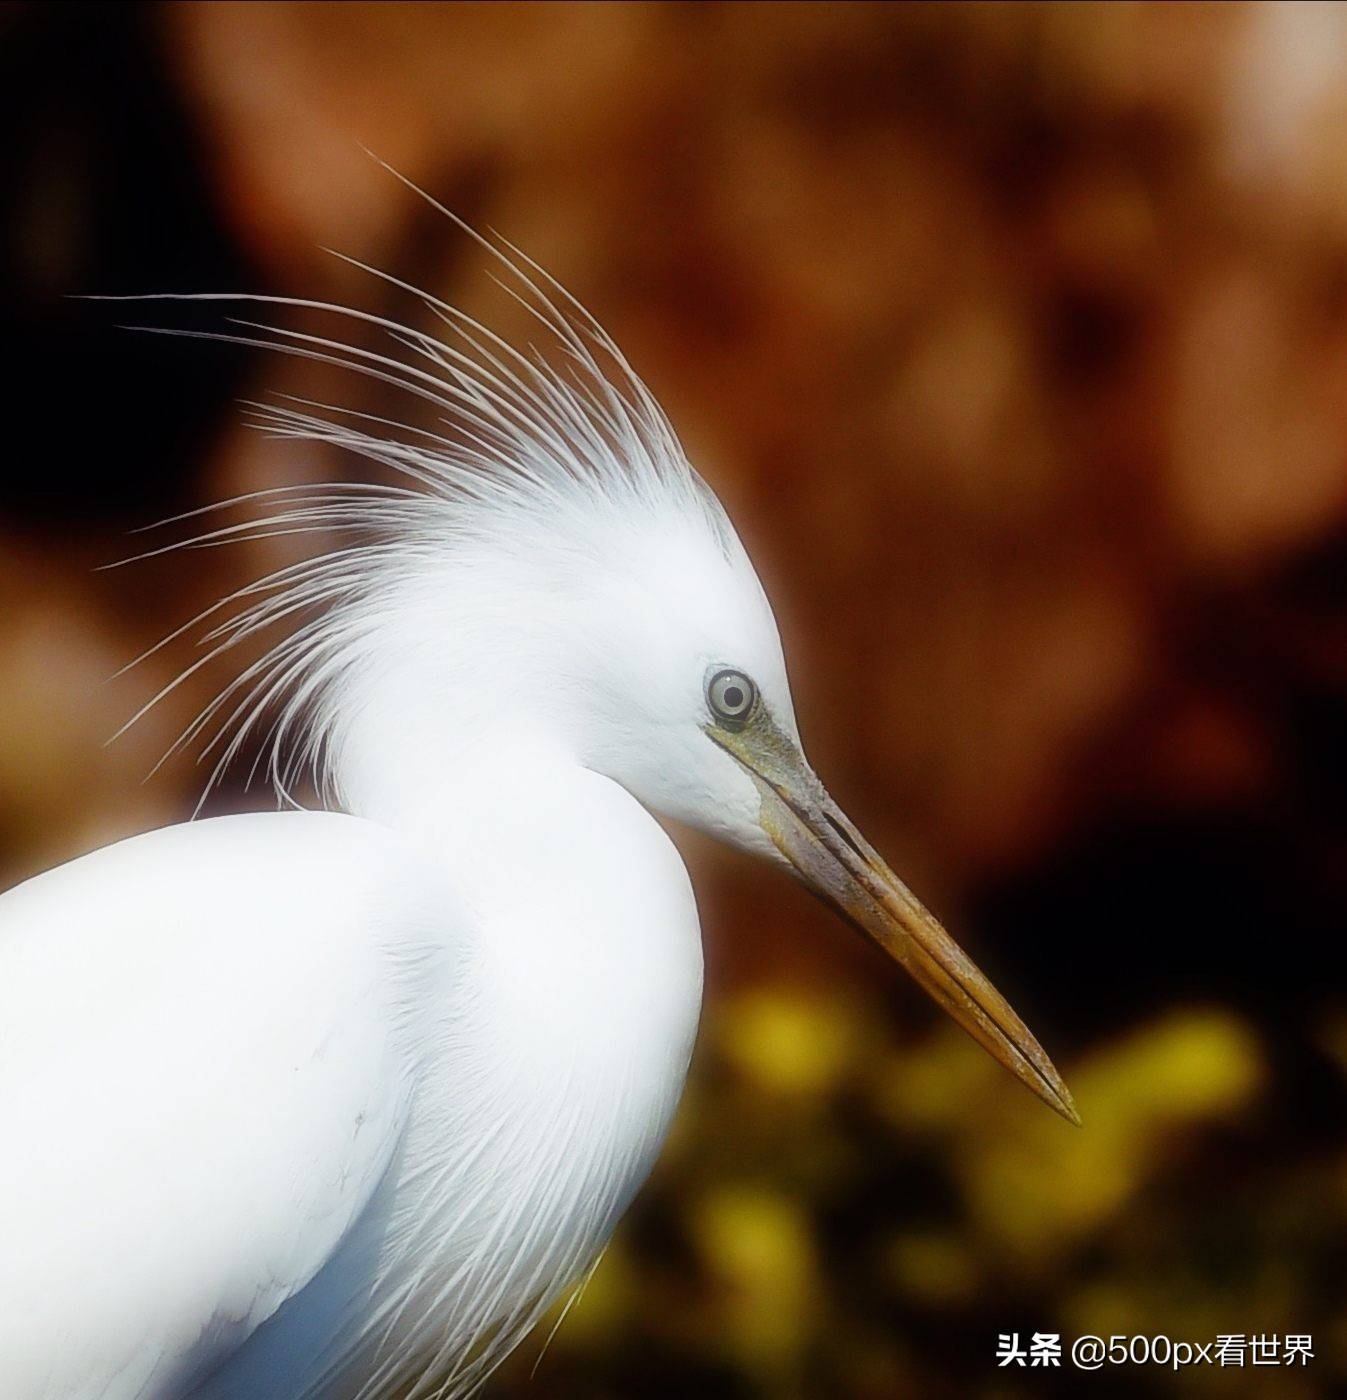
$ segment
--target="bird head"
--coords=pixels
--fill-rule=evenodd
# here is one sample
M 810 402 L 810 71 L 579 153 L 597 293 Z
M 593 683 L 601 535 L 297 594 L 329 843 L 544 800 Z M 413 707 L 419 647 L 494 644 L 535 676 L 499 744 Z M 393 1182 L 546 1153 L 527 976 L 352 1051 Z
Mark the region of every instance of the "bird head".
M 1071 1122 L 1080 1122 L 1068 1090 L 1042 1048 L 1012 1008 L 841 810 L 812 769 L 801 744 L 776 622 L 755 571 L 710 492 L 698 508 L 659 516 L 632 536 L 613 523 L 604 532 L 609 551 L 580 592 L 565 642 L 572 682 L 584 697 L 574 741 L 586 764 L 616 780 L 650 808 L 781 866 L 897 962 L 961 1027 L 1046 1103 Z

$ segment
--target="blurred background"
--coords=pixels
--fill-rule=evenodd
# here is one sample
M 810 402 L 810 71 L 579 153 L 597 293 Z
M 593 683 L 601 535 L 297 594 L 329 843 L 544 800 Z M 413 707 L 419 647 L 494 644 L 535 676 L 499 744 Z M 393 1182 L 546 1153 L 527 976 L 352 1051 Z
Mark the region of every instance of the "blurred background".
M 333 247 L 450 299 L 516 337 L 529 333 L 469 242 L 371 162 L 362 142 L 475 224 L 498 228 L 571 286 L 624 345 L 739 524 L 778 609 L 809 752 L 839 799 L 1006 992 L 1065 1072 L 1087 1124 L 1077 1132 L 1051 1117 L 860 941 L 776 875 L 686 837 L 705 923 L 710 994 L 691 1082 L 669 1151 L 532 1381 L 536 1337 L 495 1387 L 497 1396 L 798 1398 L 1079 1394 L 1079 1376 L 996 1368 L 997 1333 L 1313 1334 L 1310 1367 L 1101 1371 L 1090 1392 L 1319 1396 L 1347 1384 L 1347 359 L 1347 11 L 1331 5 L 6 5 L 0 6 L 0 288 L 7 414 L 0 482 L 0 882 L 190 812 L 204 775 L 190 760 L 140 780 L 229 672 L 201 674 L 112 746 L 105 740 L 194 655 L 176 646 L 111 682 L 117 668 L 218 596 L 288 557 L 286 539 L 95 570 L 146 545 L 130 529 L 247 490 L 352 471 L 311 449 L 267 442 L 240 425 L 237 401 L 272 389 L 401 413 L 367 383 L 250 351 L 129 334 L 118 321 L 185 324 L 174 306 L 126 309 L 72 300 L 69 293 L 244 289 L 350 302 L 382 315 L 417 316 L 410 300 L 322 252 Z M 236 779 L 212 807 L 263 804 Z

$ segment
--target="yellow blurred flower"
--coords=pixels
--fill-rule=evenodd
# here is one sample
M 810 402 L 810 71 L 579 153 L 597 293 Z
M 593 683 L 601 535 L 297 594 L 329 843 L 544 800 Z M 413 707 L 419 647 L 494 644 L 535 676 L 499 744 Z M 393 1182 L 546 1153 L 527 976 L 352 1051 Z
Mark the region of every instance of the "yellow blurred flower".
M 740 995 L 722 1009 L 717 1028 L 719 1048 L 729 1063 L 759 1090 L 803 1097 L 826 1096 L 853 1064 L 862 1031 L 856 1008 L 846 1004 L 835 993 L 826 997 L 791 986 L 768 986 Z
M 877 1068 L 875 1082 L 876 1106 L 901 1134 L 955 1130 L 966 1123 L 970 1115 L 977 1115 L 1002 1083 L 1005 1072 L 955 1027 L 942 1022 L 921 1045 L 890 1054 Z
M 935 1307 L 957 1305 L 965 1302 L 976 1293 L 980 1276 L 980 1267 L 967 1242 L 950 1233 L 914 1232 L 897 1237 L 886 1252 L 887 1268 L 896 1286 L 906 1297 L 924 1305 Z
M 956 1157 L 974 1217 L 984 1231 L 1012 1248 L 1020 1258 L 1045 1257 L 1107 1222 L 1151 1175 L 1162 1167 L 1167 1139 L 1193 1126 L 1234 1116 L 1256 1096 L 1266 1074 L 1256 1036 L 1238 1016 L 1225 1010 L 1192 1009 L 1174 1012 L 1097 1051 L 1068 1073 L 1086 1126 L 1075 1131 L 1040 1111 L 1035 1104 L 1015 1105 L 1013 1124 L 1002 1114 L 985 1115 L 969 1123 L 972 1139 Z
M 699 1253 L 726 1297 L 722 1316 L 726 1342 L 740 1363 L 753 1371 L 776 1370 L 793 1362 L 809 1341 L 810 1298 L 815 1276 L 814 1248 L 805 1214 L 795 1201 L 759 1186 L 738 1185 L 715 1189 L 694 1202 L 690 1212 L 689 1231 Z

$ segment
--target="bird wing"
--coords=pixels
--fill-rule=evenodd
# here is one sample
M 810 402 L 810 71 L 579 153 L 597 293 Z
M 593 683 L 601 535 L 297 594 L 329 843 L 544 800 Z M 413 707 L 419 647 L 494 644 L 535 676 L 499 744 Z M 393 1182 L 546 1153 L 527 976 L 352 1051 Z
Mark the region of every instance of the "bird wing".
M 375 824 L 336 814 L 278 813 L 218 818 L 135 837 L 46 873 L 0 896 L 0 1373 L 6 1400 L 114 1400 L 175 1394 L 226 1356 L 329 1260 L 371 1199 L 400 1138 L 414 1067 L 406 1029 L 410 991 L 398 981 L 407 959 L 408 896 L 418 879 L 395 837 Z

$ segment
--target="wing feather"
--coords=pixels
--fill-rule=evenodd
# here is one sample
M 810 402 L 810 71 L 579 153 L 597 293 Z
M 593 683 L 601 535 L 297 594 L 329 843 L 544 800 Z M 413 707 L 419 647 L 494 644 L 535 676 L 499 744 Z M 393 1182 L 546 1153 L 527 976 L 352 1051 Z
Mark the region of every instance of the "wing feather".
M 405 1034 L 408 990 L 399 980 L 405 932 L 399 913 L 416 878 L 395 838 L 376 824 L 333 814 L 275 813 L 196 822 L 131 839 L 47 873 L 0 897 L 0 1367 L 8 1400 L 117 1400 L 179 1394 L 233 1351 L 333 1257 L 374 1194 L 399 1141 L 416 1064 Z

